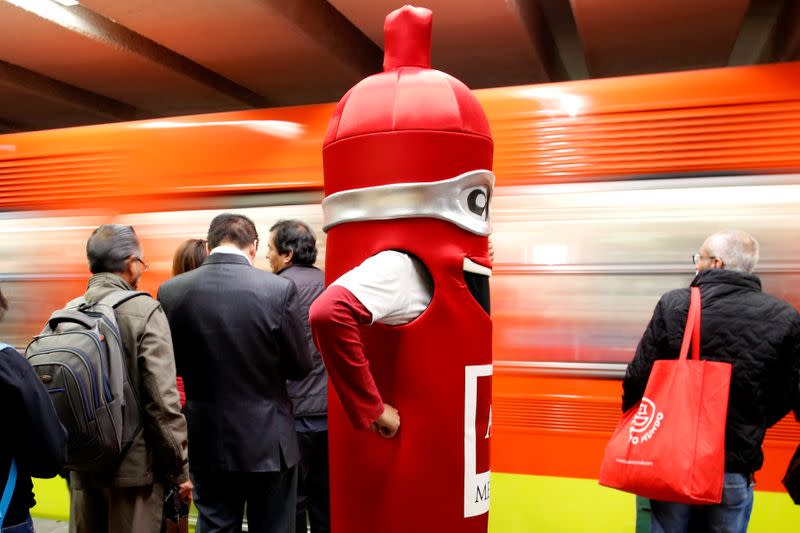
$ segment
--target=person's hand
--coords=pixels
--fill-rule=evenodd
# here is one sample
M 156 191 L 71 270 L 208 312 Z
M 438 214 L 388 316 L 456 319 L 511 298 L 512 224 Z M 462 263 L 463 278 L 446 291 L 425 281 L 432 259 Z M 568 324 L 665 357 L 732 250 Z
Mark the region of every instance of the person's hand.
M 385 403 L 383 412 L 376 421 L 371 424 L 370 429 L 382 437 L 387 439 L 392 438 L 397 434 L 400 424 L 399 412 L 395 408 Z
M 494 250 L 493 243 L 491 237 L 489 237 L 488 242 L 488 252 L 489 258 L 491 263 L 494 263 Z
M 192 501 L 192 497 L 193 485 L 191 480 L 187 480 L 179 485 L 179 497 L 184 503 L 188 504 Z

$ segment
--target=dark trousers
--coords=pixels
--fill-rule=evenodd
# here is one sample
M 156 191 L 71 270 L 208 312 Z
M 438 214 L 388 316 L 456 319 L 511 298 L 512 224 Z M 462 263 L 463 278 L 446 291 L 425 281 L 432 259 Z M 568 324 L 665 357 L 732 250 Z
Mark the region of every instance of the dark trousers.
M 92 488 L 71 490 L 69 526 L 70 533 L 150 533 L 159 531 L 163 513 L 164 490 L 162 485 L 155 484 L 143 487 L 119 488 Z
M 194 502 L 199 514 L 196 529 L 196 533 L 237 533 L 241 531 L 245 505 L 247 510 L 248 531 L 256 533 L 294 533 L 297 483 L 297 465 L 279 472 L 193 472 L 191 477 L 194 485 Z
M 321 432 L 297 432 L 301 457 L 299 465 L 296 528 L 296 533 L 306 533 L 306 515 L 310 524 L 310 533 L 330 533 L 328 442 L 328 431 Z

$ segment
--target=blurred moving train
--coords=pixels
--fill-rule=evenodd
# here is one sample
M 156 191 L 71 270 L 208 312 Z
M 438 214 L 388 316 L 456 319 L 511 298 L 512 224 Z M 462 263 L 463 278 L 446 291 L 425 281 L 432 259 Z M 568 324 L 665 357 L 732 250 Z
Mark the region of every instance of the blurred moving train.
M 631 531 L 634 526 L 634 498 L 596 485 L 602 450 L 620 415 L 620 379 L 659 296 L 669 289 L 688 285 L 694 273 L 690 258 L 711 231 L 733 227 L 750 231 L 761 241 L 761 262 L 757 269 L 766 291 L 800 306 L 800 245 L 795 226 L 800 216 L 800 62 L 475 91 L 487 112 L 495 138 L 496 191 L 492 203 L 496 260 L 492 284 L 495 371 L 493 412 L 491 532 L 554 531 Z M 321 146 L 332 104 L 173 118 L 0 136 L 0 282 L 13 307 L 0 327 L 0 338 L 23 348 L 53 310 L 83 291 L 88 274 L 84 246 L 91 229 L 106 221 L 135 225 L 151 269 L 143 278 L 143 288 L 153 293 L 169 275 L 172 254 L 180 240 L 203 236 L 213 215 L 230 209 L 252 216 L 263 236 L 277 219 L 289 217 L 307 220 L 319 235 L 323 262 Z M 800 426 L 789 416 L 767 434 L 765 467 L 759 474 L 751 531 L 786 531 L 800 525 L 800 515 L 779 483 L 800 436 Z M 63 482 L 39 482 L 38 514 L 63 517 L 67 508 Z M 256 266 L 269 268 L 262 248 Z

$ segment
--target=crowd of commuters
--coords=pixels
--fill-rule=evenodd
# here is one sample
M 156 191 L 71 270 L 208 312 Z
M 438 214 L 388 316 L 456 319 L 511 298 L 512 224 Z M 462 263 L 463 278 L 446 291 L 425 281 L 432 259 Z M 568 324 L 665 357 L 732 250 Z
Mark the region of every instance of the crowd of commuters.
M 249 531 L 278 532 L 329 532 L 326 363 L 352 423 L 390 439 L 400 428 L 399 412 L 381 400 L 365 367 L 357 328 L 377 321 L 401 325 L 421 313 L 430 302 L 432 286 L 424 266 L 414 257 L 391 251 L 376 255 L 343 276 L 326 292 L 323 273 L 317 267 L 316 237 L 307 225 L 297 220 L 281 220 L 269 229 L 267 255 L 272 273 L 253 267 L 260 239 L 254 223 L 243 215 L 221 214 L 211 221 L 207 240 L 190 239 L 176 250 L 171 279 L 160 286 L 157 299 L 141 293 L 114 308 L 126 370 L 136 394 L 139 422 L 132 442 L 124 449 L 115 468 L 102 472 L 70 471 L 70 532 L 155 532 L 163 528 L 165 491 L 171 488 L 185 504 L 193 498 L 199 514 L 197 532 L 240 531 L 246 513 Z M 697 269 L 692 285 L 701 288 L 703 313 L 702 357 L 733 364 L 725 446 L 725 482 L 722 503 L 703 507 L 652 501 L 652 531 L 746 531 L 753 504 L 754 473 L 762 467 L 764 431 L 798 406 L 798 373 L 800 369 L 800 315 L 793 307 L 762 292 L 759 278 L 752 274 L 759 257 L 758 242 L 745 232 L 729 231 L 710 235 L 694 258 Z M 13 428 L 0 442 L 0 484 L 9 495 L 0 510 L 0 529 L 16 533 L 34 530 L 28 510 L 34 505 L 31 477 L 53 477 L 67 460 L 68 437 L 37 373 L 13 347 L 0 343 L 0 398 L 5 411 L 4 427 Z M 147 267 L 139 240 L 131 226 L 102 225 L 91 234 L 86 249 L 91 276 L 84 298 L 87 309 L 114 291 L 134 291 Z M 689 289 L 672 290 L 661 298 L 624 378 L 623 410 L 640 402 L 654 360 L 677 357 L 689 306 Z M 9 305 L 0 292 L 0 319 Z
M 226 213 L 213 219 L 206 240 L 193 239 L 183 242 L 175 254 L 172 278 L 161 286 L 157 300 L 141 292 L 114 308 L 127 376 L 136 395 L 137 427 L 133 441 L 124 448 L 114 468 L 99 472 L 79 469 L 67 472 L 70 490 L 70 532 L 157 532 L 164 527 L 165 492 L 173 487 L 185 504 L 193 498 L 199 513 L 197 531 L 240 531 L 246 508 L 249 531 L 305 532 L 308 519 L 314 532 L 328 532 L 327 473 L 327 375 L 308 326 L 308 308 L 325 287 L 322 272 L 313 267 L 317 253 L 314 233 L 300 221 L 281 221 L 271 229 L 269 259 L 279 276 L 253 267 L 260 236 L 249 218 Z M 29 363 L 12 347 L 3 344 L 0 348 L 0 396 L 8 412 L 4 423 L 15 428 L 13 437 L 0 439 L 0 474 L 12 496 L 7 510 L 0 509 L 2 531 L 33 531 L 29 510 L 34 504 L 30 476 L 51 477 L 61 472 L 68 455 L 68 437 L 45 387 Z M 113 291 L 134 291 L 148 266 L 133 227 L 108 224 L 94 230 L 85 248 L 92 276 L 81 304 L 89 311 Z M 8 303 L 2 297 L 0 307 L 4 313 Z M 268 430 L 254 435 L 255 427 Z

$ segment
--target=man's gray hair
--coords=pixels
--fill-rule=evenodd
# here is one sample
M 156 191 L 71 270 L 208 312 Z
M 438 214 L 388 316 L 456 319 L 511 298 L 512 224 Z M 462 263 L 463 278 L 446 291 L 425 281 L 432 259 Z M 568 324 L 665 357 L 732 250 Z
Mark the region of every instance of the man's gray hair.
M 709 254 L 723 261 L 725 269 L 745 273 L 751 273 L 759 260 L 759 244 L 753 236 L 746 232 L 738 230 L 727 230 L 712 234 L 706 241 L 705 245 Z
M 132 256 L 138 257 L 142 254 L 140 244 L 132 226 L 113 224 L 106 224 L 97 228 L 88 240 L 86 250 L 90 271 L 94 274 L 106 272 L 113 273 L 120 273 L 126 271 L 126 260 Z

